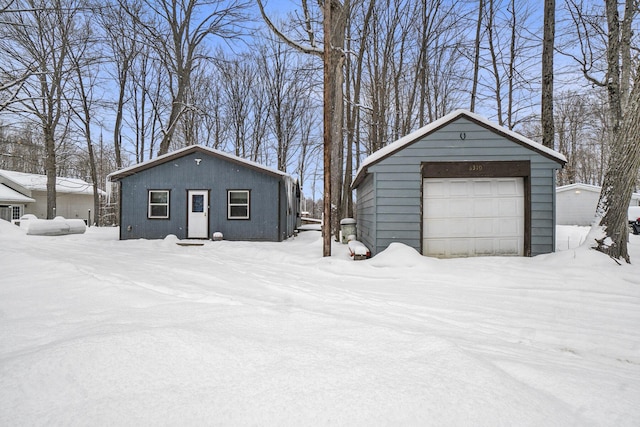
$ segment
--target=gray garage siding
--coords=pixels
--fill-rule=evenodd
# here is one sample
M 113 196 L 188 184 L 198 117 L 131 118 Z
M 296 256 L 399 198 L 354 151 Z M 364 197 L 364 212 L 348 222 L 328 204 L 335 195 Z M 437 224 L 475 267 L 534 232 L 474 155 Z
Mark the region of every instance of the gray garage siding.
M 374 177 L 372 173 L 366 177 L 358 189 L 357 220 L 357 239 L 370 248 L 374 248 L 376 239 L 375 228 L 376 209 L 375 202 Z
M 554 169 L 559 167 L 557 162 L 527 147 L 521 145 L 463 117 L 431 133 L 370 166 L 367 171 L 373 182 L 367 186 L 376 188 L 374 199 L 374 230 L 368 230 L 370 222 L 361 223 L 360 215 L 363 210 L 360 206 L 361 188 L 358 184 L 358 218 L 361 235 L 374 236 L 368 245 L 374 254 L 384 250 L 391 242 L 400 241 L 421 251 L 422 195 L 422 179 L 421 164 L 425 162 L 474 161 L 529 161 L 531 168 L 530 182 L 531 194 L 531 255 L 553 252 L 555 239 L 554 216 Z M 466 139 L 460 139 L 463 132 Z M 367 210 L 373 209 L 368 205 Z

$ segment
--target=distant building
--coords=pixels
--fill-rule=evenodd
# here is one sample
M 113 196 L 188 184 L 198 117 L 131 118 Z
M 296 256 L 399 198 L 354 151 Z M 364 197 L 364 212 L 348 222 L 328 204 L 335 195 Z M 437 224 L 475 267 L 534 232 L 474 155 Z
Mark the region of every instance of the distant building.
M 592 224 L 595 218 L 596 209 L 601 191 L 601 187 L 597 186 L 579 183 L 575 183 L 556 188 L 556 220 L 558 225 L 571 225 L 588 226 Z M 631 199 L 630 206 L 636 206 L 640 205 L 640 194 L 634 192 Z
M 25 214 L 32 214 L 41 219 L 47 219 L 47 175 L 32 174 L 5 170 L 0 170 L 0 219 L 16 222 Z M 57 177 L 56 182 L 56 216 L 62 216 L 70 219 L 74 218 L 88 220 L 90 210 L 94 209 L 93 186 L 84 180 L 73 178 Z

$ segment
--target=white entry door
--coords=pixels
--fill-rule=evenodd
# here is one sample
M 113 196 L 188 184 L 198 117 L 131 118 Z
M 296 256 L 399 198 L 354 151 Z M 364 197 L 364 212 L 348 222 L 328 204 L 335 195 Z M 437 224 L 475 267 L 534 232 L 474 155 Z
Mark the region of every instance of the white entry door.
M 208 194 L 208 190 L 188 190 L 188 232 L 187 238 L 208 238 L 208 213 L 209 209 Z
M 444 258 L 494 255 L 524 255 L 524 186 L 522 178 L 451 178 L 447 179 L 425 178 L 423 184 L 423 255 Z

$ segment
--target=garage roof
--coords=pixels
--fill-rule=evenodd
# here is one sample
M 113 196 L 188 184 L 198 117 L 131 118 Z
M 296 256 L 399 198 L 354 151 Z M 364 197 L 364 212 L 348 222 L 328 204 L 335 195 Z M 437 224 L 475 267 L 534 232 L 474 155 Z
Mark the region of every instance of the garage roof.
M 564 165 L 567 161 L 565 156 L 543 145 L 515 132 L 490 121 L 484 117 L 466 110 L 459 109 L 454 111 L 431 123 L 373 153 L 364 160 L 358 170 L 352 185 L 355 188 L 363 178 L 367 171 L 367 168 L 375 164 L 398 151 L 445 126 L 463 117 L 508 139 L 516 143 L 524 146 Z

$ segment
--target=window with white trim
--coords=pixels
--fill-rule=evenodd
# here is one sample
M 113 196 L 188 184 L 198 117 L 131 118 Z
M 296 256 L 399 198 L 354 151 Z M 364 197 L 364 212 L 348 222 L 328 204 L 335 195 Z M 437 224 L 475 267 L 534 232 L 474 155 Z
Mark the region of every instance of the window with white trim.
M 169 218 L 169 190 L 149 190 L 148 205 L 148 218 L 153 219 L 165 219 Z
M 12 206 L 12 220 L 19 220 L 21 217 L 21 206 Z
M 228 190 L 228 219 L 249 219 L 250 191 L 248 190 Z

